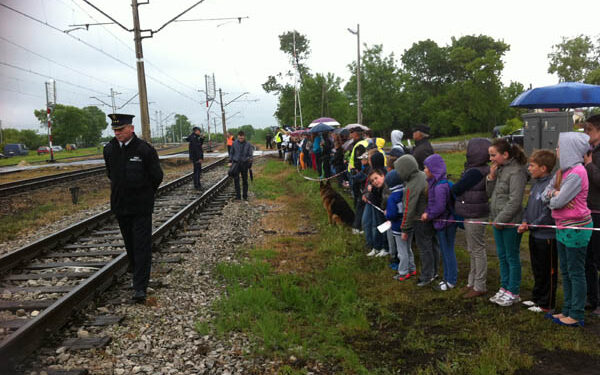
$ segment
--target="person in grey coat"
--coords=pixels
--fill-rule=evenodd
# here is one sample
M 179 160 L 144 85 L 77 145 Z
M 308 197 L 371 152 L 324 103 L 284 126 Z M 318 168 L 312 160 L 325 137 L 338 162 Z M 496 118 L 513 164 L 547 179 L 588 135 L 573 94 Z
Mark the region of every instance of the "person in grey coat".
M 521 148 L 517 144 L 510 145 L 506 139 L 495 139 L 489 149 L 491 163 L 490 172 L 486 178 L 486 191 L 490 199 L 490 221 L 495 222 L 493 230 L 500 267 L 501 289 L 489 300 L 501 306 L 509 306 L 520 301 L 521 267 L 519 252 L 521 237 L 516 228 L 511 226 L 504 227 L 501 223 L 521 223 L 523 209 L 522 205 L 527 176 L 525 166 L 527 159 Z
M 237 200 L 243 199 L 248 200 L 248 171 L 251 167 L 253 155 L 253 147 L 245 138 L 245 133 L 239 130 L 237 140 L 233 143 L 230 156 L 230 162 L 232 165 L 231 170 L 233 174 L 236 197 Z M 240 184 L 239 179 L 241 173 L 242 178 L 243 188 L 243 193 L 240 192 Z

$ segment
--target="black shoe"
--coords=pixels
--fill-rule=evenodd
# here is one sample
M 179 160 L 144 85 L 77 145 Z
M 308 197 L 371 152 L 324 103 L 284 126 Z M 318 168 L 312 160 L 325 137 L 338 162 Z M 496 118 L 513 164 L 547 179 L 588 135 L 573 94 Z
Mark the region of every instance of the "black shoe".
M 236 200 L 241 200 L 241 197 L 237 196 L 233 199 Z
M 243 197 L 243 200 L 247 201 L 248 199 L 247 195 L 246 197 Z
M 137 292 L 136 290 L 132 298 L 134 302 L 139 303 L 144 303 L 146 299 L 146 292 L 141 290 L 138 290 Z
M 432 279 L 424 280 L 420 280 L 417 284 L 418 287 L 421 287 L 426 286 L 432 283 L 435 279 L 433 277 Z

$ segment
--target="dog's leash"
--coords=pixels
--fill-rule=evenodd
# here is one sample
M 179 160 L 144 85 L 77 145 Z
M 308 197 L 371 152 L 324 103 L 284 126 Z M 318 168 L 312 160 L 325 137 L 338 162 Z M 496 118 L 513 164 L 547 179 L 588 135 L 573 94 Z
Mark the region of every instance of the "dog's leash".
M 319 182 L 323 181 L 327 181 L 331 179 L 335 178 L 341 175 L 347 171 L 344 170 L 342 171 L 329 177 L 323 178 L 314 178 L 306 176 L 305 176 L 300 172 L 299 167 L 299 157 L 296 163 L 297 171 L 297 172 L 300 176 L 307 180 L 312 181 Z

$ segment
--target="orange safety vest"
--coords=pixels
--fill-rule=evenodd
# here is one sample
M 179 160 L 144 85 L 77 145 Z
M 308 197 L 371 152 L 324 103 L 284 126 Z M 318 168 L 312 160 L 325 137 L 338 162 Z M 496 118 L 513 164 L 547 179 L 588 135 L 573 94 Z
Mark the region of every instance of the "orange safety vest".
M 233 141 L 234 137 L 232 136 L 231 136 L 227 138 L 227 146 L 231 146 L 233 145 Z

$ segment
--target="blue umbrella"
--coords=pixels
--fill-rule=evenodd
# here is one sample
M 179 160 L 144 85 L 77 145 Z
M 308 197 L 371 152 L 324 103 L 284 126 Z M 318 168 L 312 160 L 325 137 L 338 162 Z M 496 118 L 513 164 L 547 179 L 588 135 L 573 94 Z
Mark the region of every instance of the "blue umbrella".
M 334 129 L 334 128 L 330 126 L 323 123 L 319 123 L 310 129 L 309 133 L 317 133 L 333 131 Z
M 555 85 L 536 88 L 523 92 L 509 105 L 513 107 L 534 108 L 566 108 L 589 107 L 600 106 L 600 86 L 573 82 L 566 82 Z

